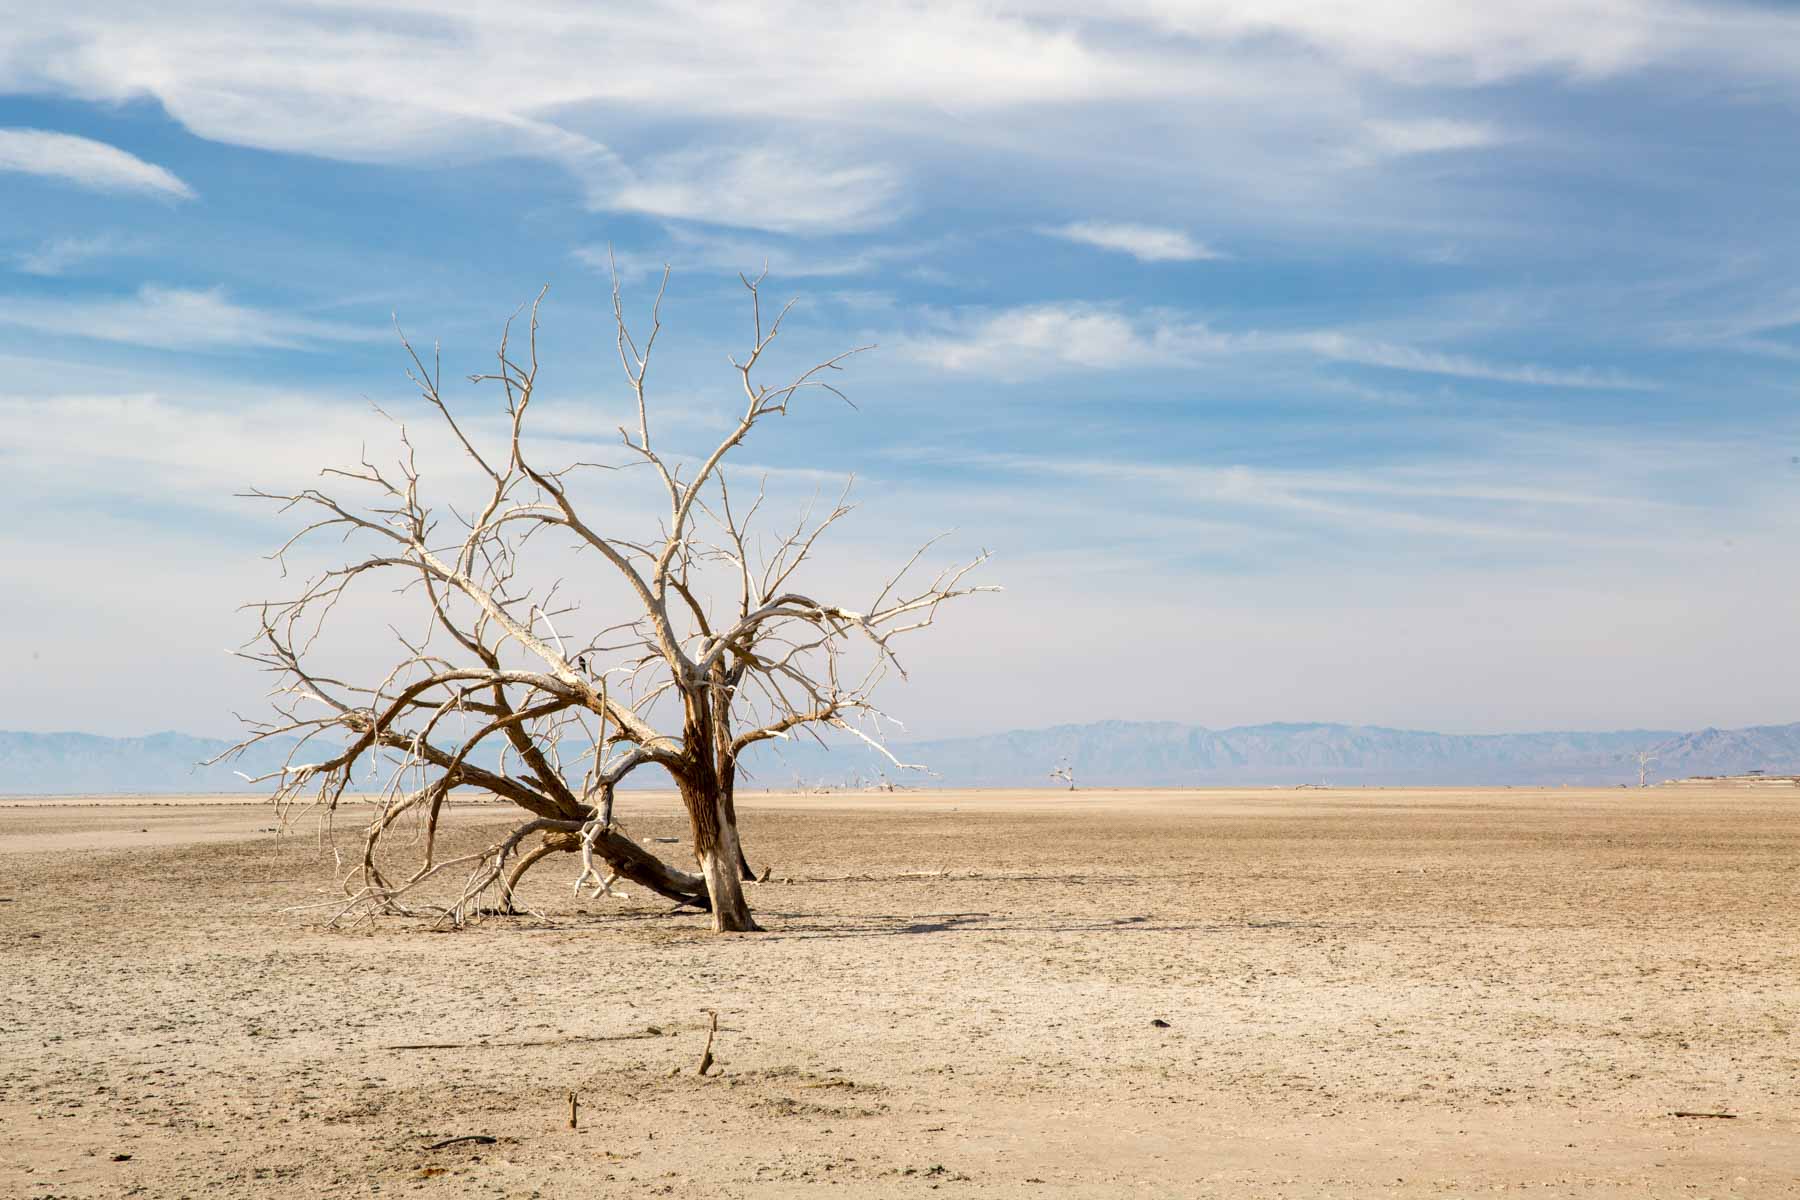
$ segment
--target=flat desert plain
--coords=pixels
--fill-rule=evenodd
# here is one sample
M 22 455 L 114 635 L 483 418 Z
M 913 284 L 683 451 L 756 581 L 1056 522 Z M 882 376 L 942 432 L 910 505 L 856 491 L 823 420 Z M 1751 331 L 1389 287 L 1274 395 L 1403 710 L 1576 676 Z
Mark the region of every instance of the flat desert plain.
M 575 901 L 573 856 L 552 858 L 521 889 L 535 916 L 496 918 L 454 933 L 398 918 L 339 932 L 318 925 L 337 871 L 310 825 L 278 838 L 269 809 L 248 803 L 0 802 L 0 1194 L 7 1197 L 420 1196 L 1461 1196 L 1493 1194 L 1710 1197 L 1800 1194 L 1800 792 L 1683 787 L 1644 790 L 1004 792 L 742 797 L 748 853 L 773 879 L 750 889 L 766 934 L 721 937 L 651 896 Z M 640 839 L 684 837 L 685 823 L 669 798 L 624 795 L 623 822 Z M 455 811 L 450 842 L 472 848 L 501 828 L 506 811 L 477 803 Z M 715 1073 L 698 1076 L 708 1010 L 718 1012 Z

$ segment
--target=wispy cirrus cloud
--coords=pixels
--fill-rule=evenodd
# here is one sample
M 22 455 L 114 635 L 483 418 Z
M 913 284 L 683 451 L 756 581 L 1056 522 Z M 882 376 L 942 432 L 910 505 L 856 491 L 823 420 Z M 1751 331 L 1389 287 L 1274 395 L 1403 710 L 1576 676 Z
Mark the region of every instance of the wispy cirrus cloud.
M 754 147 L 695 147 L 657 156 L 601 194 L 598 202 L 610 209 L 786 233 L 803 232 L 830 233 L 866 230 L 891 223 L 905 211 L 899 173 L 878 162 L 845 161 L 780 146 Z
M 1291 347 L 1326 359 L 1400 371 L 1534 386 L 1594 390 L 1654 391 L 1659 385 L 1653 381 L 1615 371 L 1585 367 L 1563 367 L 1497 362 L 1474 356 L 1436 351 L 1330 330 L 1290 334 L 1253 335 L 1243 345 L 1251 350 L 1260 345 L 1274 351 Z
M 765 265 L 773 277 L 795 279 L 836 278 L 866 274 L 920 257 L 936 244 L 929 242 L 884 243 L 863 241 L 847 244 L 814 238 L 802 240 L 778 235 L 716 231 L 672 224 L 665 229 L 667 243 L 659 250 L 618 251 L 606 245 L 581 246 L 572 252 L 575 259 L 605 274 L 616 266 L 622 278 L 629 280 L 659 273 L 666 266 L 679 273 L 698 272 L 730 274 L 760 272 Z
M 1222 258 L 1222 254 L 1179 229 L 1122 222 L 1080 221 L 1040 230 L 1045 235 L 1098 248 L 1127 254 L 1143 262 L 1188 262 Z
M 1514 139 L 1498 127 L 1486 122 L 1439 117 L 1371 118 L 1349 131 L 1336 159 L 1341 165 L 1351 168 L 1379 167 L 1402 158 L 1484 150 Z
M 1352 6 L 1321 4 L 1304 0 L 1275 0 L 1247 6 L 1224 0 L 1200 0 L 1194 4 L 1155 7 L 1153 20 L 1187 36 L 1243 43 L 1262 38 L 1302 46 L 1353 69 L 1408 83 L 1448 82 L 1484 84 L 1535 72 L 1563 73 L 1586 79 L 1603 78 L 1682 56 L 1731 54 L 1748 59 L 1757 55 L 1746 37 L 1757 18 L 1773 15 L 1744 6 L 1722 5 L 1733 20 L 1710 24 L 1701 19 L 1705 6 L 1673 0 L 1528 0 L 1507 4 L 1445 5 L 1409 0 L 1377 0 Z
M 138 250 L 142 244 L 136 240 L 111 233 L 103 233 L 89 236 L 54 237 L 29 250 L 18 254 L 14 260 L 16 268 L 23 273 L 43 277 L 59 277 L 88 264 Z
M 1050 303 L 1024 306 L 954 320 L 955 328 L 916 336 L 885 339 L 909 357 L 947 371 L 1013 378 L 1039 375 L 1065 368 L 1164 367 L 1183 361 L 1180 351 L 1167 343 L 1167 328 L 1142 327 L 1120 312 L 1091 305 Z
M 382 329 L 316 319 L 237 303 L 222 288 L 192 289 L 144 285 L 133 295 L 90 298 L 47 296 L 0 296 L 0 324 L 42 333 L 162 349 L 219 350 L 235 348 L 304 349 L 324 343 L 369 341 L 389 335 Z
M 1505 141 L 1505 134 L 1487 123 L 1443 118 L 1419 119 L 1377 119 L 1366 122 L 1363 129 L 1367 142 L 1386 154 L 1403 155 L 1474 149 Z
M 196 194 L 191 187 L 168 170 L 111 145 L 83 137 L 39 129 L 13 128 L 0 129 L 0 170 L 56 179 L 94 190 L 138 192 L 180 199 L 194 199 Z
M 1790 87 L 1798 16 L 1772 6 L 1680 0 L 1538 0 L 1502 5 L 1434 5 L 1398 0 L 1348 7 L 1283 0 L 1274 3 L 1033 0 L 1013 6 L 918 6 L 890 0 L 849 7 L 823 22 L 792 2 L 709 11 L 703 21 L 672 0 L 648 0 L 623 12 L 528 0 L 501 9 L 382 0 L 349 9 L 282 0 L 243 9 L 184 0 L 154 7 L 96 0 L 74 21 L 54 6 L 33 6 L 13 17 L 0 53 L 0 91 L 115 102 L 149 97 L 196 135 L 221 142 L 361 162 L 451 163 L 526 156 L 570 171 L 599 207 L 764 229 L 868 229 L 884 223 L 922 179 L 961 159 L 961 169 L 989 176 L 1019 162 L 1094 163 L 1098 154 L 1086 123 L 1104 113 L 1114 129 L 1155 128 L 1156 169 L 1264 201 L 1305 191 L 1294 212 L 1317 212 L 1347 144 L 1385 156 L 1483 147 L 1495 136 L 1469 88 L 1527 78 L 1589 85 L 1659 68 L 1704 67 Z M 183 196 L 187 186 L 159 168 L 113 161 L 114 178 Z M 1459 114 L 1418 118 L 1421 88 L 1456 89 Z M 1150 144 L 1104 148 L 1117 165 L 1150 158 Z M 828 129 L 834 150 L 821 152 L 812 141 Z M 771 121 L 799 138 L 770 139 Z
M 1716 550 L 1722 525 L 1770 546 L 1792 535 L 1795 522 L 1785 498 L 1793 483 L 1779 473 L 1744 471 L 1748 464 L 1774 465 L 1782 458 L 1759 439 L 1721 436 L 1670 443 L 1660 438 L 1611 432 L 1586 436 L 1471 422 L 1459 444 L 1426 454 L 1393 454 L 1378 461 L 1308 468 L 1132 456 L 1102 457 L 1085 450 L 1064 454 L 925 445 L 892 448 L 889 459 L 981 474 L 1000 495 L 1028 491 L 1074 504 L 1097 529 L 1128 529 L 1138 513 L 1189 514 L 1242 522 L 1268 561 L 1295 566 L 1342 550 L 1317 541 L 1343 532 L 1365 540 L 1357 554 L 1398 552 L 1403 557 L 1429 542 L 1452 554 L 1481 543 L 1592 564 L 1593 556 Z
M 1073 367 L 1098 370 L 1190 368 L 1237 355 L 1300 356 L 1398 371 L 1546 387 L 1603 390 L 1650 390 L 1655 383 L 1622 373 L 1591 368 L 1498 362 L 1481 357 L 1412 346 L 1338 329 L 1228 331 L 1183 314 L 1158 311 L 1131 313 L 1121 308 L 1079 303 L 1050 303 L 941 317 L 936 331 L 890 339 L 909 357 L 947 371 L 1023 379 Z

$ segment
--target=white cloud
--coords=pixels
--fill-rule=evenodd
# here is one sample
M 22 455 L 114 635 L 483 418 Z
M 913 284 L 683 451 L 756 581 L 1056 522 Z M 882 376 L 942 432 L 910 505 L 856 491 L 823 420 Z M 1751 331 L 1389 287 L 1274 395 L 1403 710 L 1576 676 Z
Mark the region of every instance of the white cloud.
M 1515 0 L 1509 3 L 1443 3 L 1438 0 L 1373 0 L 1355 4 L 1306 0 L 1261 0 L 1254 4 L 1215 0 L 1167 6 L 1144 2 L 1119 5 L 1188 36 L 1242 42 L 1272 38 L 1290 41 L 1352 67 L 1400 81 L 1483 84 L 1534 72 L 1557 72 L 1601 78 L 1701 48 L 1749 53 L 1731 25 L 1757 19 L 1748 10 L 1721 4 L 1709 22 L 1704 7 L 1675 0 Z M 1771 28 L 1780 24 L 1775 14 L 1761 14 Z
M 370 435 L 391 434 L 391 427 L 365 407 L 325 404 L 302 394 L 269 395 L 252 392 L 238 403 L 219 406 L 182 402 L 157 392 L 60 394 L 48 398 L 0 394 L 0 424 L 7 429 L 10 487 L 21 487 L 20 475 L 54 496 L 77 486 L 86 494 L 98 484 L 105 493 L 234 510 L 249 515 L 254 508 L 232 495 L 252 485 L 305 486 L 323 465 L 348 465 Z
M 45 277 L 61 276 L 84 264 L 136 250 L 139 244 L 133 240 L 109 233 L 83 237 L 60 237 L 47 240 L 34 249 L 20 254 L 14 260 L 18 270 L 24 273 Z
M 363 456 L 380 464 L 398 463 L 404 453 L 399 431 L 404 426 L 431 496 L 461 505 L 482 497 L 489 483 L 440 419 L 396 370 L 371 404 L 318 390 L 267 386 L 252 379 L 197 376 L 191 368 L 95 369 L 88 363 L 0 358 L 0 508 L 10 502 L 116 497 L 249 515 L 261 510 L 234 497 L 251 485 L 282 491 L 312 485 L 323 467 L 350 467 Z M 525 437 L 534 463 L 556 470 L 578 461 L 619 466 L 642 463 L 620 447 L 619 428 L 637 421 L 622 387 L 590 392 L 558 389 L 533 400 Z M 666 456 L 691 468 L 683 449 L 712 446 L 731 428 L 736 411 L 705 394 L 665 390 L 656 400 L 650 421 Z M 500 390 L 490 384 L 458 385 L 445 369 L 446 395 L 464 432 L 485 452 L 503 458 L 511 431 Z M 630 472 L 594 472 L 592 478 L 625 498 L 612 506 L 654 525 L 664 500 L 653 481 Z M 128 506 L 108 506 L 124 518 Z
M 781 232 L 842 232 L 868 229 L 889 223 L 902 213 L 898 173 L 880 164 L 835 162 L 786 147 L 764 146 L 751 148 L 692 148 L 654 157 L 633 177 L 599 195 L 604 208 Z
M 1417 119 L 1420 84 L 1458 88 L 1526 77 L 1597 79 L 1655 67 L 1694 67 L 1791 81 L 1796 15 L 1773 8 L 1658 0 L 1532 0 L 1490 5 L 1385 0 L 1362 6 L 1299 0 L 1098 1 L 1028 0 L 1010 6 L 921 6 L 890 0 L 845 7 L 825 19 L 797 0 L 695 11 L 675 0 L 648 0 L 625 9 L 525 0 L 510 5 L 383 0 L 350 7 L 281 0 L 246 7 L 182 0 L 153 6 L 91 0 L 12 13 L 0 58 L 0 91 L 114 102 L 150 97 L 195 134 L 221 142 L 363 162 L 452 163 L 525 156 L 568 170 L 600 206 L 772 230 L 863 229 L 888 221 L 921 174 L 959 167 L 992 175 L 1002 163 L 1149 162 L 1218 193 L 1292 205 L 1295 219 L 1323 208 L 1312 178 L 1339 165 L 1344 144 L 1409 154 L 1487 144 L 1482 115 Z M 1101 148 L 1090 134 L 1097 113 L 1126 135 Z M 178 195 L 184 188 L 167 174 L 138 176 Z M 1488 98 L 1459 90 L 1462 115 Z M 1154 142 L 1128 131 L 1155 128 Z
M 1220 254 L 1182 230 L 1138 224 L 1083 221 L 1043 230 L 1047 235 L 1100 248 L 1124 253 L 1144 262 L 1195 261 L 1221 258 Z
M 0 324 L 51 334 L 166 349 L 305 348 L 324 342 L 364 341 L 387 335 L 382 329 L 319 320 L 238 304 L 230 300 L 222 287 L 202 290 L 145 285 L 134 296 L 88 299 L 53 297 L 0 296 Z
M 1408 372 L 1562 388 L 1609 390 L 1655 390 L 1656 383 L 1623 373 L 1585 368 L 1559 368 L 1528 364 L 1498 363 L 1470 356 L 1443 353 L 1332 331 L 1323 331 L 1289 335 L 1273 334 L 1260 339 L 1270 349 L 1290 347 L 1307 350 L 1327 359 Z
M 194 199 L 194 191 L 171 172 L 111 145 L 83 137 L 29 128 L 0 129 L 0 171 L 10 171 L 63 180 L 87 188 L 105 191 L 133 191 L 186 199 Z
M 1180 361 L 1156 344 L 1156 332 L 1140 330 L 1131 320 L 1115 311 L 1087 305 L 1052 303 L 1019 307 L 975 318 L 963 332 L 890 339 L 912 358 L 949 371 L 1017 378 L 1042 374 L 1070 366 L 1093 369 L 1161 366 Z
M 1723 528 L 1767 546 L 1795 535 L 1790 479 L 1777 472 L 1744 472 L 1746 463 L 1780 461 L 1760 440 L 1727 436 L 1675 439 L 1620 430 L 1582 435 L 1471 422 L 1456 432 L 1456 445 L 1427 455 L 1394 451 L 1373 462 L 1297 468 L 1189 459 L 1179 454 L 1158 458 L 1010 452 L 929 445 L 892 449 L 888 457 L 981 475 L 1000 496 L 1055 495 L 1079 513 L 1078 525 L 1116 533 L 1133 528 L 1123 513 L 1241 520 L 1270 566 L 1384 553 L 1406 559 L 1427 542 L 1454 556 L 1482 543 L 1534 557 L 1587 564 L 1637 555 L 1714 552 Z M 1274 539 L 1283 531 L 1311 530 L 1298 544 L 1278 546 Z M 1319 543 L 1345 535 L 1361 539 L 1357 546 Z
M 1403 120 L 1371 120 L 1363 126 L 1367 142 L 1384 155 L 1408 155 L 1474 149 L 1496 144 L 1506 139 L 1500 131 L 1484 123 L 1442 118 Z
M 1337 330 L 1223 332 L 1191 317 L 1161 311 L 1132 315 L 1118 309 L 1078 303 L 1048 303 L 939 319 L 941 332 L 888 339 L 910 357 L 948 371 L 1015 379 L 1033 377 L 1070 367 L 1100 370 L 1119 370 L 1194 367 L 1229 356 L 1296 355 L 1414 373 L 1573 389 L 1644 390 L 1655 384 L 1613 371 L 1495 362 L 1476 357 L 1424 349 Z
M 602 245 L 578 247 L 573 253 L 578 260 L 605 274 L 616 264 L 622 278 L 630 280 L 659 274 L 665 265 L 679 273 L 697 271 L 756 274 L 766 265 L 772 277 L 782 279 L 845 277 L 869 273 L 893 263 L 907 261 L 927 252 L 936 243 L 870 244 L 842 246 L 796 243 L 793 239 L 772 235 L 725 233 L 672 225 L 665 230 L 669 242 L 659 251 L 617 251 Z
M 363 455 L 380 464 L 398 463 L 403 453 L 398 431 L 404 422 L 431 494 L 460 504 L 481 495 L 487 481 L 443 426 L 415 398 L 390 397 L 385 416 L 366 405 L 329 399 L 312 392 L 214 383 L 186 384 L 177 396 L 161 390 L 65 392 L 48 396 L 0 393 L 0 460 L 8 467 L 0 493 L 55 501 L 72 496 L 91 501 L 97 494 L 253 517 L 273 514 L 236 495 L 253 486 L 279 491 L 314 485 L 321 467 L 352 467 Z M 534 413 L 532 446 L 539 462 L 559 468 L 577 460 L 614 460 L 618 426 L 625 413 L 568 403 Z M 494 450 L 504 446 L 508 428 L 496 405 L 463 402 L 462 427 L 478 444 Z M 344 482 L 345 494 L 355 494 L 357 485 Z
M 1375 118 L 1362 121 L 1346 130 L 1333 159 L 1340 166 L 1352 169 L 1386 166 L 1397 160 L 1413 157 L 1484 149 L 1515 140 L 1495 125 L 1483 122 L 1440 117 L 1422 118 Z
M 1708 273 L 1690 275 L 1664 288 L 1666 313 L 1650 324 L 1652 330 L 1663 344 L 1681 348 L 1717 348 L 1787 360 L 1800 359 L 1800 292 L 1784 262 L 1778 260 L 1747 271 L 1732 263 Z

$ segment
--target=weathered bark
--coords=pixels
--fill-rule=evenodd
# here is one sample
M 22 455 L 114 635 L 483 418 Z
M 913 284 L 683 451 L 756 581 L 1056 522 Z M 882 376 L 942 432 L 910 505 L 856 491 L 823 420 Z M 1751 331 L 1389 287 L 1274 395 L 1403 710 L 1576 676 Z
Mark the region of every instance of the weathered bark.
M 709 698 L 704 692 L 687 695 L 684 745 L 693 748 L 681 770 L 672 772 L 690 819 L 696 857 L 710 897 L 714 932 L 744 932 L 761 930 L 751 915 L 742 886 L 745 863 L 738 834 L 731 786 L 736 768 L 720 732 L 727 728 L 714 713 Z
M 716 932 L 737 932 L 760 931 L 761 927 L 753 919 L 743 892 L 740 874 L 741 854 L 735 824 L 721 821 L 718 843 L 699 857 L 708 892 L 713 902 L 713 927 Z
M 742 888 L 743 856 L 736 825 L 734 806 L 718 788 L 705 763 L 690 776 L 677 776 L 678 788 L 690 817 L 696 855 L 713 914 L 713 925 L 715 932 L 739 932 L 760 930 L 750 913 Z
M 607 829 L 595 837 L 594 852 L 624 879 L 682 905 L 708 910 L 711 904 L 705 879 L 670 866 L 623 835 Z M 512 893 L 522 876 L 545 857 L 556 852 L 578 852 L 581 845 L 581 834 L 574 832 L 551 832 L 544 834 L 542 844 L 520 860 L 505 885 L 504 894 L 508 909 L 512 909 Z
M 734 797 L 735 762 L 728 758 L 720 774 L 721 808 L 734 831 L 737 825 Z M 757 876 L 749 863 L 741 845 L 741 837 L 737 857 L 741 880 L 746 882 L 755 881 Z
M 729 699 L 724 703 L 714 706 L 712 729 L 714 758 L 718 766 L 718 787 L 722 800 L 721 807 L 729 823 L 735 828 L 736 820 L 734 797 L 737 764 L 732 745 L 732 729 Z M 720 695 L 728 697 L 732 695 L 745 669 L 743 664 L 728 672 L 723 661 L 714 669 Z M 755 881 L 757 877 L 742 850 L 741 841 L 737 858 L 741 881 Z
M 707 883 L 701 877 L 674 868 L 614 829 L 599 831 L 594 840 L 594 852 L 624 879 L 637 884 L 678 903 L 704 909 L 710 908 Z M 579 849 L 580 835 L 574 834 L 569 849 Z

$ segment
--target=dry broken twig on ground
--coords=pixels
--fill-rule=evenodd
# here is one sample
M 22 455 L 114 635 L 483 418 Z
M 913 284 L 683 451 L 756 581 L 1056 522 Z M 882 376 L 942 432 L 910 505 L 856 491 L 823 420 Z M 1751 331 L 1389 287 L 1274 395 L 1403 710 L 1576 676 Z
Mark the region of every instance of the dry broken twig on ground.
M 470 1144 L 489 1145 L 496 1144 L 499 1139 L 490 1135 L 463 1135 L 442 1140 L 425 1146 L 425 1150 L 437 1150 L 460 1144 Z
M 697 1072 L 700 1076 L 704 1077 L 714 1064 L 712 1049 L 718 1028 L 718 1016 L 716 1010 L 707 1010 L 710 1020 L 706 1041 Z

